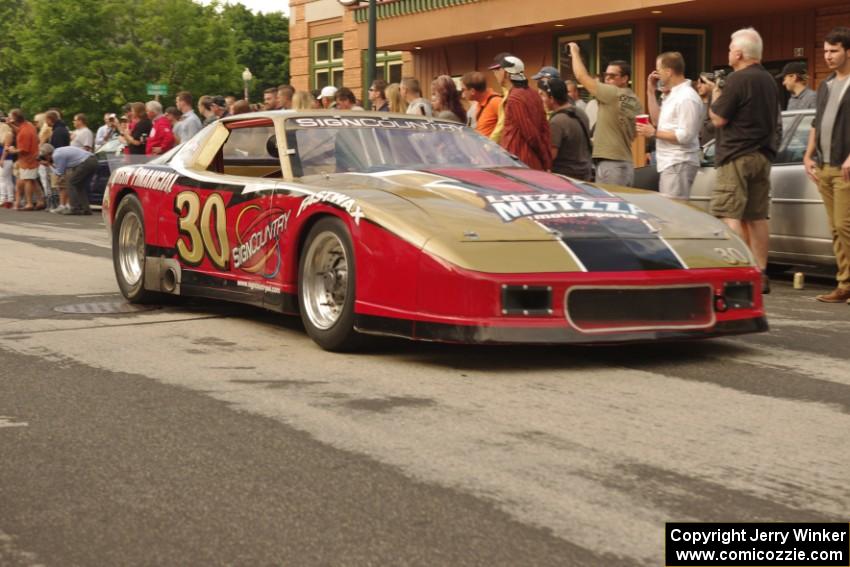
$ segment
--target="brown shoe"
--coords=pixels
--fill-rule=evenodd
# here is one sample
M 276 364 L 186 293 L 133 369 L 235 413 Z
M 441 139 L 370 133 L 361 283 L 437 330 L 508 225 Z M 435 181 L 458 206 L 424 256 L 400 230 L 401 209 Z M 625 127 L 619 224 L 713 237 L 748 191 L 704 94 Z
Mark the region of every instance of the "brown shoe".
M 850 298 L 850 289 L 837 288 L 831 292 L 827 294 L 819 295 L 815 298 L 819 301 L 829 303 L 836 303 L 847 302 Z

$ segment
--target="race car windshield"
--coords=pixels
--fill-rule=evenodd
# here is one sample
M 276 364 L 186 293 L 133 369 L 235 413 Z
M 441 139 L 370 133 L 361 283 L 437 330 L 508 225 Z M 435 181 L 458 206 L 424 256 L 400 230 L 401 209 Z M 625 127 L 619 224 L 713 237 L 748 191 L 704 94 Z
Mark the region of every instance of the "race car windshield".
M 368 172 L 399 168 L 412 169 L 438 167 L 514 167 L 522 165 L 496 144 L 459 124 L 419 120 L 363 118 L 300 118 L 287 121 L 288 145 L 297 149 L 293 166 L 295 176 L 349 172 Z

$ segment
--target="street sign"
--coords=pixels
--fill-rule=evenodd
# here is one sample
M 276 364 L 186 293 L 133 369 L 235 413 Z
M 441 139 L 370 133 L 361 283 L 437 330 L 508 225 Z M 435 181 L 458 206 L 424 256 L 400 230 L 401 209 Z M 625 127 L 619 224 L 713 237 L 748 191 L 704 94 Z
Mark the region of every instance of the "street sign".
M 168 95 L 168 88 L 167 84 L 157 84 L 148 83 L 146 86 L 146 90 L 148 95 Z

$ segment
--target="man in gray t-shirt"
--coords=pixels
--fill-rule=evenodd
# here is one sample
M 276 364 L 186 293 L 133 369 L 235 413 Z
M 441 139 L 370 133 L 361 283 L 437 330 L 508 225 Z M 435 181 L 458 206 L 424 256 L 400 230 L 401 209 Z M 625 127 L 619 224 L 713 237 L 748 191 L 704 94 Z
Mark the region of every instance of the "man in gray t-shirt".
M 826 36 L 824 47 L 824 59 L 832 74 L 820 84 L 817 94 L 817 109 L 804 160 L 806 172 L 817 185 L 824 202 L 833 237 L 833 245 L 837 267 L 837 288 L 831 292 L 817 296 L 817 300 L 829 303 L 850 302 L 850 27 L 836 27 Z
M 798 110 L 815 108 L 816 104 L 816 94 L 812 89 L 808 88 L 808 75 L 806 63 L 801 61 L 794 61 L 785 65 L 780 73 L 776 75 L 776 79 L 781 80 L 784 87 L 790 94 L 786 110 Z

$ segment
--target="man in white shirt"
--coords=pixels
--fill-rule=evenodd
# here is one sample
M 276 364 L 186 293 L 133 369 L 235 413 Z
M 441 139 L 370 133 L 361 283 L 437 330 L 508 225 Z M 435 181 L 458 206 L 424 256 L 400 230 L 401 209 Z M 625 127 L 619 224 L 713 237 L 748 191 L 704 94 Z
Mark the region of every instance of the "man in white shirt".
M 90 152 L 94 150 L 94 135 L 91 130 L 87 127 L 87 119 L 85 114 L 79 113 L 74 116 L 74 123 L 75 129 L 71 134 L 71 146 L 75 146 Z
M 647 89 L 651 124 L 637 124 L 637 132 L 643 136 L 656 138 L 656 153 L 657 167 L 660 174 L 659 192 L 669 198 L 687 200 L 699 166 L 699 134 L 703 118 L 703 102 L 686 77 L 684 57 L 679 52 L 666 52 L 657 57 L 656 70 L 647 78 Z M 660 109 L 655 95 L 660 83 L 670 90 Z
M 118 123 L 116 115 L 113 113 L 106 113 L 104 116 L 104 124 L 99 127 L 95 135 L 95 141 L 94 145 L 95 149 L 99 147 L 107 141 L 116 136 L 118 131 Z

